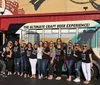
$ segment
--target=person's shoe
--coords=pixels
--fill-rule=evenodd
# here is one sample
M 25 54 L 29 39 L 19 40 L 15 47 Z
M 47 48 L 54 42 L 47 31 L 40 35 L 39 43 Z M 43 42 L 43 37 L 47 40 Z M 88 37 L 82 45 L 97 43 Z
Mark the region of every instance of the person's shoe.
M 76 82 L 80 82 L 80 80 L 81 79 L 77 78 L 73 81 Z
M 48 77 L 48 80 L 52 80 L 54 78 L 52 77 Z
M 6 73 L 2 71 L 1 70 L 0 76 L 1 76 Z
M 86 84 L 89 84 L 89 81 L 85 81 L 82 83 Z
M 28 77 L 26 76 L 28 75 L 24 74 L 24 78 Z
M 41 74 L 41 79 L 43 76 L 43 74 Z
M 29 73 L 28 76 L 29 77 L 30 77 Z
M 17 71 L 17 75 L 20 75 L 19 71 L 18 73 Z
M 32 75 L 30 78 L 34 78 Z
M 12 72 L 8 73 L 11 75 L 12 75 Z
M 41 76 L 39 74 L 38 79 L 41 79 Z
M 16 72 L 14 72 L 13 75 L 16 75 Z
M 71 78 L 69 78 L 66 80 L 70 82 L 71 80 Z
M 23 76 L 23 73 L 21 73 L 20 76 Z
M 49 75 L 48 80 L 52 80 L 53 79 L 53 75 Z
M 0 77 L 1 76 L 4 74 L 0 73 Z
M 7 75 L 10 75 L 10 73 L 9 71 Z
M 61 80 L 61 77 L 57 77 L 56 80 Z
M 33 78 L 36 78 L 36 75 L 34 73 Z
M 4 74 L 1 76 L 6 78 L 7 76 L 8 75 Z

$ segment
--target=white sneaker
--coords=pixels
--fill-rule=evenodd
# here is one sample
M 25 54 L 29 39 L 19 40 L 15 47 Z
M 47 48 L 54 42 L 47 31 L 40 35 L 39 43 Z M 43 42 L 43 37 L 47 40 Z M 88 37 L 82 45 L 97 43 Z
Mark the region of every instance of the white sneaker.
M 38 79 L 41 79 L 41 76 L 39 74 Z
M 77 78 L 73 81 L 76 82 L 80 82 L 80 80 L 81 79 Z
M 57 77 L 56 80 L 61 80 L 61 77 Z
M 43 74 L 41 74 L 41 79 L 43 76 Z

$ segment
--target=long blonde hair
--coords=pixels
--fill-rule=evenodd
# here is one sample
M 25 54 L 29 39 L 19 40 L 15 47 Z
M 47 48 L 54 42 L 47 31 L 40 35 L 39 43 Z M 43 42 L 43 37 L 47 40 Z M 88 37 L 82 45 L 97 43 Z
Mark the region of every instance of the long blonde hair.
M 13 44 L 12 40 L 11 42 L 10 40 L 7 44 L 7 47 L 12 48 Z

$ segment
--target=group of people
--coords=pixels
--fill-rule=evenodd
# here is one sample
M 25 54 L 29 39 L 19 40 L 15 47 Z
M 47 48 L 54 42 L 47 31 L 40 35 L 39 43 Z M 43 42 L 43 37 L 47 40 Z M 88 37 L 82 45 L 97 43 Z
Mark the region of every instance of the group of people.
M 85 78 L 85 79 L 84 83 L 87 84 L 90 82 L 91 78 L 91 70 L 90 70 L 93 65 L 92 60 L 92 52 L 88 49 L 88 45 L 87 44 L 83 44 L 80 46 L 77 42 L 74 46 L 73 44 L 74 43 L 70 40 L 67 45 L 62 43 L 62 41 L 59 37 L 56 42 L 55 44 L 53 41 L 47 42 L 49 41 L 43 41 L 45 42 L 40 41 L 38 45 L 36 42 L 33 46 L 30 42 L 26 44 L 23 40 L 19 45 L 19 42 L 17 41 L 14 42 L 14 45 L 10 40 L 8 43 L 6 47 L 4 52 L 1 54 L 2 60 L 0 60 L 0 63 L 2 63 L 4 67 L 2 69 L 1 74 L 5 75 L 6 68 L 7 70 L 7 75 L 17 75 L 24 76 L 24 78 L 28 77 L 32 78 L 36 78 L 37 77 L 40 79 L 47 79 L 52 80 L 54 77 L 54 72 L 55 70 L 56 78 L 54 79 L 58 80 L 61 80 L 62 68 L 63 64 L 67 69 L 67 72 L 68 76 L 67 81 L 72 81 L 72 76 L 73 66 L 75 66 L 76 76 L 77 77 L 73 80 L 76 82 L 80 82 L 80 78 L 81 74 L 80 69 L 81 67 Z

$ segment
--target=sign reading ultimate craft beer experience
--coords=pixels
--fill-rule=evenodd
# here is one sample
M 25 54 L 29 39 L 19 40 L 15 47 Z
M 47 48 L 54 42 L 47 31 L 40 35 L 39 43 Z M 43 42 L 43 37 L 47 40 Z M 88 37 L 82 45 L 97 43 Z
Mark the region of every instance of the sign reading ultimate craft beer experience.
M 85 21 L 84 20 L 82 21 L 68 21 L 54 22 L 44 22 L 40 23 L 42 22 L 38 23 L 28 23 L 23 26 L 22 29 L 27 29 L 31 30 L 34 29 L 32 30 L 37 29 L 46 29 L 59 28 L 82 28 L 93 27 L 95 23 L 96 24 L 98 24 L 93 21 L 89 20 Z

